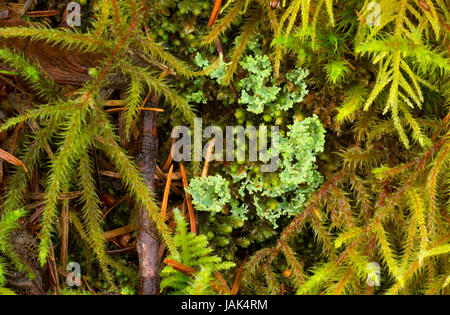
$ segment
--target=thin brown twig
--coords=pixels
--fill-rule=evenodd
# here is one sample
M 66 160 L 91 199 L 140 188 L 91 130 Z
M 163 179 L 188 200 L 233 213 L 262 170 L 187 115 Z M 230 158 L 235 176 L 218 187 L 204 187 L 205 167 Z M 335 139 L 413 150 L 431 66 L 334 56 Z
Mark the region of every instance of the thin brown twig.
M 129 195 L 127 194 L 125 195 L 113 205 L 104 213 L 102 217 L 103 219 L 115 208 L 121 203 L 126 200 L 129 199 Z
M 164 218 L 166 218 L 166 214 L 168 203 L 169 196 L 170 192 L 170 188 L 172 179 L 173 169 L 173 164 L 172 164 L 169 170 L 169 172 L 167 178 L 164 194 L 161 207 L 161 216 Z
M 210 162 L 211 161 L 214 159 L 211 159 L 212 153 L 214 149 L 216 139 L 214 138 L 209 142 L 206 154 L 204 166 L 202 172 L 201 177 L 206 177 L 208 173 L 208 170 Z
M 233 295 L 236 295 L 239 291 L 240 286 L 240 282 L 244 265 L 245 265 L 247 258 L 247 256 L 246 256 L 239 267 L 238 271 L 235 278 L 231 291 L 232 296 Z
M 171 149 L 168 157 L 163 167 L 162 168 L 163 171 L 167 170 L 172 162 L 173 159 L 173 155 L 175 147 L 174 145 L 175 143 L 175 138 L 172 138 L 172 140 Z
M 197 230 L 195 216 L 194 210 L 190 194 L 185 190 L 188 186 L 188 182 L 185 169 L 183 164 L 181 162 L 180 164 L 180 169 L 184 188 L 185 192 L 185 199 L 187 204 L 189 216 L 190 225 L 192 233 L 197 234 Z

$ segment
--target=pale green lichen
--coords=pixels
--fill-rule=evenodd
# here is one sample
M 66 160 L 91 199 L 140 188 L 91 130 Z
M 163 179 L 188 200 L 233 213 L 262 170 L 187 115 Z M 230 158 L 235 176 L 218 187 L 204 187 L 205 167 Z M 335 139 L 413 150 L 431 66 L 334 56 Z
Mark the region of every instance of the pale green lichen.
M 218 175 L 192 179 L 188 191 L 192 195 L 192 199 L 197 210 L 206 211 L 217 213 L 222 211 L 227 203 L 230 203 L 232 215 L 245 221 L 249 210 L 248 206 L 237 200 L 248 197 L 252 200 L 258 216 L 267 220 L 277 228 L 277 220 L 283 216 L 294 216 L 303 210 L 307 200 L 323 181 L 315 163 L 317 154 L 324 151 L 325 131 L 318 117 L 315 115 L 302 121 L 296 121 L 291 125 L 285 137 L 280 136 L 278 170 L 277 172 L 263 175 L 259 172 L 255 174 L 250 172 L 251 166 L 244 166 L 240 172 L 231 174 L 232 178 L 230 182 Z M 232 198 L 230 191 L 232 185 L 238 193 Z
M 309 72 L 300 68 L 286 74 L 286 81 L 282 86 L 278 86 L 272 73 L 272 68 L 268 55 L 260 55 L 252 56 L 250 55 L 245 57 L 241 63 L 241 66 L 248 71 L 248 76 L 240 81 L 239 85 L 242 89 L 239 103 L 247 105 L 247 110 L 255 114 L 268 113 L 273 113 L 278 110 L 286 111 L 290 109 L 297 103 L 302 102 L 307 93 L 307 86 L 304 80 Z
M 191 180 L 187 191 L 191 194 L 193 203 L 198 211 L 209 211 L 214 213 L 221 212 L 226 204 L 231 201 L 231 196 L 229 190 L 227 181 L 223 177 L 219 175 L 214 176 L 200 177 L 196 177 Z

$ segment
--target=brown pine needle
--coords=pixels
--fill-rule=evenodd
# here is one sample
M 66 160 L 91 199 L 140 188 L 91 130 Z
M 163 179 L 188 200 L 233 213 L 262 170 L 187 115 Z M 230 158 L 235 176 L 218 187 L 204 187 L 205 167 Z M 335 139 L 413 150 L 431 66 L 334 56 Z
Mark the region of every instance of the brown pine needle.
M 73 199 L 78 197 L 81 196 L 81 192 L 79 191 L 71 191 L 73 192 L 62 193 L 59 195 L 58 200 L 64 200 Z M 46 194 L 44 193 L 27 193 L 23 195 L 26 199 L 39 200 L 43 200 L 46 198 Z
M 55 16 L 60 14 L 58 11 L 54 10 L 46 10 L 44 11 L 28 11 L 26 14 L 27 16 L 35 18 L 38 17 L 48 17 Z
M 216 139 L 214 138 L 209 142 L 205 159 L 205 161 L 201 176 L 202 177 L 206 177 L 208 172 L 209 165 L 211 160 L 211 156 L 214 148 Z
M 100 102 L 101 105 L 105 107 L 117 107 L 117 106 L 121 107 L 126 105 L 127 104 L 127 100 L 104 100 Z
M 124 201 L 128 199 L 129 197 L 129 195 L 127 194 L 125 195 L 113 205 L 104 213 L 102 217 L 103 219 L 114 209 L 120 204 Z
M 164 109 L 160 108 L 141 107 L 140 107 L 137 109 L 140 110 L 152 111 L 159 112 L 164 112 Z M 117 107 L 119 108 L 114 108 L 106 110 L 104 111 L 110 113 L 114 112 L 118 112 L 121 111 L 126 110 L 126 107 Z
M 28 172 L 28 170 L 25 166 L 20 160 L 9 153 L 0 148 L 0 158 L 6 161 L 7 162 L 20 167 L 23 167 L 26 172 Z
M 225 293 L 230 294 L 231 292 L 231 291 L 226 281 L 218 270 L 214 274 L 215 277 L 218 281 L 221 287 L 221 288 L 224 292 Z
M 246 256 L 240 265 L 237 273 L 231 290 L 231 295 L 237 295 L 238 291 L 239 293 L 241 274 L 242 276 L 243 266 L 245 265 L 247 258 Z
M 99 174 L 102 175 L 113 178 L 122 178 L 122 177 L 119 173 L 111 171 L 103 170 L 99 170 Z
M 62 208 L 61 219 L 61 249 L 60 258 L 61 262 L 65 267 L 68 263 L 69 243 L 69 206 L 68 202 L 65 202 Z
M 196 272 L 196 270 L 190 267 L 184 265 L 174 260 L 167 258 L 164 261 L 165 264 L 172 267 L 176 270 L 188 276 L 193 276 Z
M 217 19 L 219 14 L 222 2 L 222 0 L 215 0 L 214 6 L 209 21 L 207 25 L 210 27 L 212 27 Z
M 185 197 L 188 209 L 190 223 L 191 231 L 192 233 L 197 234 L 197 230 L 196 225 L 194 211 L 190 194 L 185 190 L 188 186 L 188 182 L 184 166 L 181 162 L 180 164 L 180 170 L 182 178 L 183 185 L 185 192 Z
M 142 110 L 153 111 L 160 112 L 164 112 L 164 109 L 160 108 L 153 108 L 145 107 L 141 107 L 137 109 Z
M 168 157 L 162 169 L 163 171 L 167 170 L 172 162 L 173 158 L 174 146 L 175 142 L 175 138 L 172 138 L 172 143 L 170 152 Z
M 162 203 L 161 208 L 161 216 L 164 218 L 166 218 L 166 214 L 168 203 L 169 196 L 170 192 L 170 188 L 172 179 L 173 169 L 173 163 L 170 167 L 166 182 L 164 194 Z
M 134 224 L 130 224 L 113 230 L 108 231 L 104 233 L 104 238 L 105 240 L 109 240 L 118 236 L 125 234 L 135 232 L 133 231 L 137 230 L 138 226 Z
M 96 293 L 90 286 L 87 281 L 86 277 L 84 276 L 82 276 L 82 279 L 86 286 L 88 290 L 92 295 L 96 295 Z

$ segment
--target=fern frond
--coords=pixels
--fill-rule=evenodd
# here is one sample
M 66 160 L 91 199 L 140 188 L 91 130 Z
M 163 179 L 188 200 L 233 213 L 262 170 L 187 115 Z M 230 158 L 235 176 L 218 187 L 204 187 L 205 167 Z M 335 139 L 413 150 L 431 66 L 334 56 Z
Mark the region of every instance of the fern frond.
M 178 209 L 174 209 L 174 217 L 177 224 L 174 240 L 175 245 L 179 250 L 179 255 L 175 256 L 171 254 L 168 258 L 173 259 L 183 265 L 196 270 L 193 281 L 188 276 L 177 271 L 173 267 L 167 266 L 162 270 L 161 275 L 163 279 L 161 282 L 161 289 L 167 288 L 172 289 L 171 294 L 215 294 L 210 285 L 213 281 L 213 274 L 219 271 L 230 269 L 236 265 L 230 262 L 222 262 L 221 258 L 211 255 L 212 250 L 208 245 L 207 238 L 203 235 L 196 235 L 188 231 L 188 225 L 184 217 Z

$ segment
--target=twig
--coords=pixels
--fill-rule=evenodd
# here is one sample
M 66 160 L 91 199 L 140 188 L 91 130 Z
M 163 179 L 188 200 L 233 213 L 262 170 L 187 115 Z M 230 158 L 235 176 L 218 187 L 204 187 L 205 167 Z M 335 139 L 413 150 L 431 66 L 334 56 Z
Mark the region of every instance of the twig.
M 188 276 L 193 277 L 193 276 L 196 272 L 196 270 L 190 267 L 184 265 L 174 260 L 167 258 L 164 261 L 165 264 L 172 267 L 176 270 Z
M 219 14 L 222 2 L 222 0 L 215 0 L 214 6 L 209 21 L 207 25 L 210 27 L 212 27 L 217 19 Z
M 82 276 L 82 279 L 86 286 L 88 290 L 92 295 L 96 295 L 96 292 L 92 289 L 87 281 L 86 277 L 84 276 Z
M 211 156 L 214 149 L 216 139 L 214 138 L 209 142 L 206 154 L 205 161 L 201 177 L 206 177 L 208 173 L 208 170 L 211 159 Z
M 107 240 L 109 240 L 121 235 L 133 232 L 138 229 L 138 226 L 135 224 L 131 224 L 112 230 L 108 231 L 104 233 L 104 238 Z
M 26 15 L 30 17 L 48 17 L 55 16 L 60 14 L 58 11 L 54 10 L 46 10 L 44 11 L 28 11 Z
M 65 267 L 68 263 L 68 252 L 69 230 L 69 206 L 67 201 L 65 201 L 63 207 L 62 206 L 61 223 L 61 255 L 60 260 L 61 258 L 61 262 Z
M 156 237 L 157 231 L 153 221 L 149 217 L 148 209 L 139 203 L 139 229 L 136 246 L 139 258 L 139 294 L 146 295 L 155 295 L 159 293 L 159 261 L 158 257 L 159 239 Z M 137 163 L 141 173 L 149 190 L 154 192 L 154 184 L 156 163 L 156 159 L 158 152 L 157 123 L 157 112 L 149 111 L 144 111 L 141 124 L 139 129 L 140 131 L 139 144 L 137 158 Z M 152 107 L 158 107 L 159 101 L 159 94 L 152 97 L 150 102 Z
M 113 205 L 104 213 L 102 217 L 103 219 L 115 208 L 121 203 L 129 198 L 129 195 L 127 194 L 124 196 L 118 201 Z
M 170 191 L 170 187 L 172 178 L 173 168 L 173 163 L 170 168 L 166 183 L 163 199 L 161 207 L 161 214 L 163 218 L 165 218 L 168 204 L 168 200 Z
M 175 147 L 174 145 L 175 143 L 175 138 L 172 138 L 172 140 L 171 149 L 168 157 L 163 167 L 162 168 L 163 171 L 167 170 L 171 164 L 173 159 L 173 155 Z
M 163 112 L 164 112 L 164 110 L 160 108 L 149 108 L 139 107 L 138 110 L 148 111 Z M 120 108 L 115 108 L 106 110 L 104 111 L 110 113 L 113 112 L 118 112 L 128 109 L 125 107 L 118 107 Z
M 233 295 L 235 295 L 239 292 L 240 282 L 242 274 L 243 268 L 246 262 L 247 258 L 247 256 L 246 256 L 239 267 L 238 271 L 235 278 L 231 291 L 232 296 Z
M 192 204 L 191 196 L 190 195 L 186 190 L 188 186 L 188 182 L 184 166 L 181 162 L 180 164 L 180 169 L 184 188 L 185 192 L 185 197 L 188 209 L 190 223 L 191 231 L 192 233 L 197 234 L 197 230 L 193 205 Z

